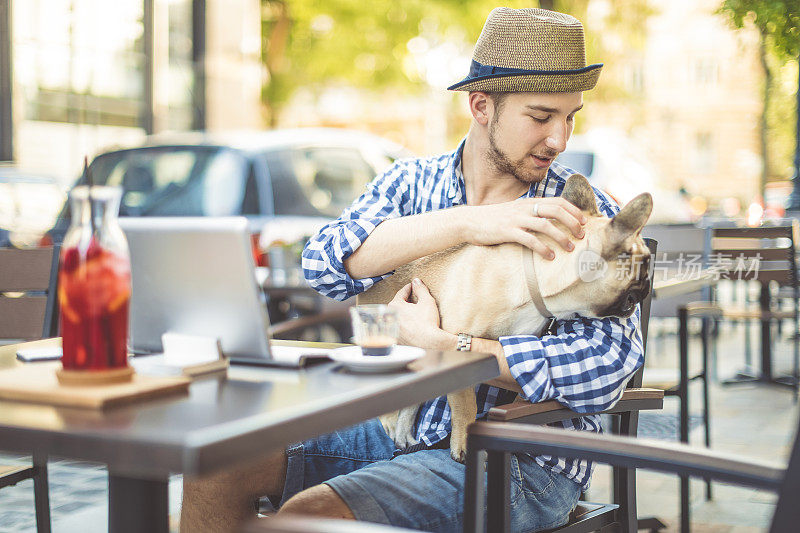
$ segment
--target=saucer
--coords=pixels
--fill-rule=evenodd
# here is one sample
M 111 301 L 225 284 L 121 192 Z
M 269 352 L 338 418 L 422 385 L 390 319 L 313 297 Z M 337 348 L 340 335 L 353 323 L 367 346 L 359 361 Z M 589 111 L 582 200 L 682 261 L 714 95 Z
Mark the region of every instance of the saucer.
M 390 354 L 385 356 L 363 356 L 360 346 L 348 346 L 331 350 L 328 355 L 333 360 L 342 364 L 348 369 L 355 372 L 374 373 L 402 369 L 410 362 L 419 358 L 425 354 L 425 350 L 417 347 L 396 345 Z

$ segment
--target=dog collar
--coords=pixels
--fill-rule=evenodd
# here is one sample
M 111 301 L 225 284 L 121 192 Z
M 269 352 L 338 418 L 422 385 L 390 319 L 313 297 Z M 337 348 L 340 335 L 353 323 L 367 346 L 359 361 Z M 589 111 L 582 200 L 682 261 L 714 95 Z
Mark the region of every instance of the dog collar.
M 546 307 L 540 292 L 535 272 L 533 251 L 526 246 L 522 246 L 523 254 L 523 262 L 527 286 L 533 302 L 540 314 L 548 319 L 549 321 L 539 336 L 547 334 L 554 334 L 556 318 Z

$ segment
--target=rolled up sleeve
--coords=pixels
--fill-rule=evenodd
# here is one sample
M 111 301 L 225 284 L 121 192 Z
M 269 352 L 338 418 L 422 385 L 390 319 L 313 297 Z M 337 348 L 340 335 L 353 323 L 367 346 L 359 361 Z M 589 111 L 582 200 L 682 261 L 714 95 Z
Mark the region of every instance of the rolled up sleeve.
M 345 271 L 344 260 L 353 254 L 379 224 L 388 219 L 407 215 L 409 200 L 409 170 L 404 162 L 398 162 L 368 185 L 366 191 L 336 220 L 323 227 L 305 246 L 302 256 L 302 266 L 304 275 L 310 286 L 322 294 L 337 300 L 344 300 L 368 289 L 376 282 L 389 276 L 391 271 L 379 276 L 360 279 L 354 279 Z
M 577 318 L 559 322 L 556 335 L 536 336 L 509 336 L 500 338 L 511 374 L 520 386 L 526 399 L 532 402 L 554 399 L 574 411 L 584 414 L 598 413 L 614 406 L 619 399 L 633 373 L 643 364 L 643 351 L 639 325 L 639 307 L 629 319 L 610 318 L 600 319 Z

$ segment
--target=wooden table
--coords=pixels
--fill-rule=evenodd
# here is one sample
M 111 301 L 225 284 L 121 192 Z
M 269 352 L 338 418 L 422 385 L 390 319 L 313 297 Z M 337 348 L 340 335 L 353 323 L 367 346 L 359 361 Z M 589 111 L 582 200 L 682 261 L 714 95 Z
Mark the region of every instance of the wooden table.
M 188 395 L 167 397 L 101 411 L 6 401 L 0 401 L 0 449 L 12 452 L 33 453 L 106 463 L 109 471 L 109 530 L 115 532 L 168 532 L 168 476 L 176 472 L 191 476 L 208 474 L 264 455 L 288 445 L 497 377 L 500 373 L 494 355 L 469 352 L 429 352 L 408 370 L 381 374 L 351 374 L 335 363 L 324 363 L 301 370 L 232 366 L 226 376 L 210 375 L 192 382 Z M 0 347 L 0 369 L 18 365 L 15 355 L 17 345 Z M 58 342 L 50 339 L 30 345 Z
M 653 299 L 662 299 L 671 297 L 684 295 L 699 291 L 705 288 L 715 285 L 718 282 L 712 278 L 705 279 L 701 277 L 695 278 L 690 278 L 675 277 L 671 278 L 655 280 L 653 286 Z

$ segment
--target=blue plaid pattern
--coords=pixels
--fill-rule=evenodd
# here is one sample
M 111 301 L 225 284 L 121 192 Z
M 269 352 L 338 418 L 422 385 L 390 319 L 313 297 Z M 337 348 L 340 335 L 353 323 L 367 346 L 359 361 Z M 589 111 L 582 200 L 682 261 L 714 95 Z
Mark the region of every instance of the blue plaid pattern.
M 619 398 L 633 372 L 643 364 L 643 355 L 638 310 L 628 319 L 607 318 L 602 320 L 579 317 L 558 322 L 556 335 L 535 336 L 531 335 L 500 337 L 511 373 L 522 389 L 526 399 L 533 402 L 554 399 L 573 410 L 588 415 L 550 425 L 575 430 L 602 431 L 599 416 L 594 414 L 613 406 Z M 355 280 L 346 273 L 343 263 L 383 220 L 457 206 L 465 203 L 465 185 L 460 171 L 464 140 L 455 151 L 436 157 L 400 160 L 370 183 L 363 194 L 336 220 L 325 226 L 304 248 L 302 264 L 306 280 L 322 294 L 341 301 L 356 295 L 391 274 Z M 431 445 L 445 439 L 451 430 L 450 410 L 444 396 L 423 403 L 417 418 L 417 439 Z M 593 465 L 587 461 L 558 459 L 539 455 L 536 462 L 572 479 L 586 490 L 589 486 Z M 566 179 L 575 172 L 553 161 L 545 179 L 531 185 L 526 197 L 555 197 L 562 193 Z M 485 417 L 491 407 L 511 402 L 517 394 L 481 383 L 476 388 L 478 418 Z M 619 206 L 603 192 L 595 189 L 599 210 L 611 218 L 619 211 Z

